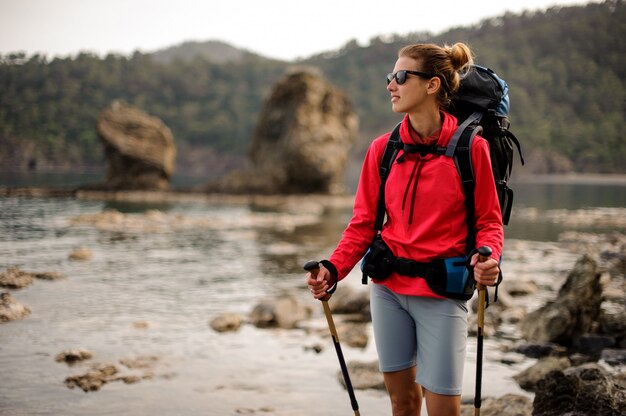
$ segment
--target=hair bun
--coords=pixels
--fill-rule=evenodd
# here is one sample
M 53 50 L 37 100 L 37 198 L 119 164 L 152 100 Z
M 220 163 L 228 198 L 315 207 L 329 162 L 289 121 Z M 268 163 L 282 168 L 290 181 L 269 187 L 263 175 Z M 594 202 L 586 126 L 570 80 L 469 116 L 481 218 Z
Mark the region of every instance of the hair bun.
M 465 43 L 457 42 L 452 47 L 446 46 L 445 49 L 448 54 L 450 58 L 451 63 L 455 71 L 460 71 L 464 69 L 469 65 L 473 64 L 473 59 L 471 51 L 469 47 Z

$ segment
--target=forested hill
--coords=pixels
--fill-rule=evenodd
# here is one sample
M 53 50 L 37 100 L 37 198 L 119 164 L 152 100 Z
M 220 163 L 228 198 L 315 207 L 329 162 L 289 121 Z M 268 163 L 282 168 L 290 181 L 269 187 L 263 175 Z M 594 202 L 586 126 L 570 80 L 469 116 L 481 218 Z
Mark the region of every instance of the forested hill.
M 0 57 L 0 169 L 20 168 L 35 160 L 41 165 L 73 168 L 102 165 L 102 151 L 95 129 L 95 120 L 102 109 L 115 99 L 122 99 L 162 118 L 173 131 L 178 149 L 177 171 L 213 174 L 232 166 L 226 162 L 241 160 L 245 156 L 263 99 L 276 81 L 294 64 L 318 66 L 330 81 L 347 92 L 361 118 L 360 141 L 354 152 L 359 154 L 374 136 L 391 128 L 400 116 L 391 112 L 383 76 L 393 68 L 398 48 L 408 43 L 423 42 L 447 43 L 468 42 L 476 53 L 477 63 L 493 68 L 510 86 L 512 129 L 524 144 L 537 171 L 626 172 L 626 142 L 622 128 L 624 121 L 626 49 L 626 14 L 623 0 L 613 0 L 573 7 L 553 8 L 543 12 L 504 15 L 483 21 L 473 26 L 455 28 L 438 35 L 423 33 L 372 39 L 367 47 L 351 41 L 342 48 L 295 62 L 284 62 L 264 58 L 247 51 L 237 51 L 219 42 L 189 43 L 154 54 L 112 55 L 102 57 L 86 54 L 49 60 L 45 56 L 14 53 Z M 227 52 L 229 59 L 215 58 Z M 203 52 L 189 53 L 191 47 Z

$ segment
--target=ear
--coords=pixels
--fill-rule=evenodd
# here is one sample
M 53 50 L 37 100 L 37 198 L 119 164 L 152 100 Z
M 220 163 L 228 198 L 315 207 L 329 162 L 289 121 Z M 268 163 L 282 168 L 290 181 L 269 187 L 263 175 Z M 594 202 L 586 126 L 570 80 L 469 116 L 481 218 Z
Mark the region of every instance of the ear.
M 436 94 L 439 90 L 441 86 L 441 81 L 439 77 L 432 77 L 428 82 L 427 89 L 427 93 L 430 94 Z

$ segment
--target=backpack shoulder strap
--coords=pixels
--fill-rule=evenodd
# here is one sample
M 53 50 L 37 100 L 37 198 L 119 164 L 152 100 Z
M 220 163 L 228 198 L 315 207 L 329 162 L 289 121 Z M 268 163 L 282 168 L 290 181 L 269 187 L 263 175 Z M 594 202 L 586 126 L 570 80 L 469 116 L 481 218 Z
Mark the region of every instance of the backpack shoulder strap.
M 459 174 L 461 181 L 465 198 L 467 231 L 466 250 L 466 254 L 475 248 L 476 234 L 474 223 L 475 211 L 475 200 L 474 196 L 475 184 L 475 179 L 471 159 L 471 147 L 475 136 L 483 130 L 480 126 L 466 126 L 460 125 L 455 133 L 459 137 L 455 145 L 454 154 L 453 158 Z
M 461 125 L 458 126 L 449 143 L 446 151 L 445 156 L 450 157 L 454 157 L 455 151 L 461 136 L 466 130 L 470 125 L 474 124 L 478 125 L 483 115 L 479 112 L 474 112 L 468 117 L 464 121 Z
M 382 230 L 382 227 L 386 210 L 385 205 L 385 187 L 386 181 L 394 161 L 401 146 L 400 134 L 399 133 L 401 123 L 398 123 L 390 135 L 383 155 L 379 169 L 379 173 L 381 180 L 377 208 L 377 214 L 374 228 L 378 231 Z

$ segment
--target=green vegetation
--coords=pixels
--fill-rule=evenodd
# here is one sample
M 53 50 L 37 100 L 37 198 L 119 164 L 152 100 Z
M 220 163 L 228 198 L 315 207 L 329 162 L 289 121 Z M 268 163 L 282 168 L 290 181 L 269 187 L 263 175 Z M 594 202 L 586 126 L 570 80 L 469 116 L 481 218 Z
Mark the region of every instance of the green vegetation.
M 355 151 L 360 153 L 373 137 L 391 128 L 400 116 L 391 112 L 383 76 L 392 69 L 398 48 L 413 42 L 453 43 L 459 41 L 468 42 L 476 53 L 477 63 L 492 68 L 509 83 L 513 129 L 527 149 L 539 154 L 560 154 L 571 161 L 577 172 L 626 172 L 626 145 L 621 128 L 624 121 L 626 49 L 626 14 L 623 0 L 611 0 L 582 6 L 555 8 L 539 13 L 510 14 L 483 21 L 472 27 L 455 28 L 436 36 L 426 33 L 372 39 L 365 48 L 352 41 L 339 50 L 318 55 L 293 63 L 271 60 L 249 53 L 235 54 L 222 44 L 207 42 L 207 46 L 219 47 L 218 54 L 231 53 L 229 61 L 215 59 L 197 43 L 184 44 L 179 48 L 194 47 L 195 59 L 183 50 L 170 50 L 152 55 L 136 53 L 130 57 L 111 55 L 102 58 L 87 54 L 49 61 L 43 56 L 26 56 L 20 53 L 0 56 L 0 169 L 23 167 L 33 158 L 41 164 L 70 168 L 102 165 L 102 150 L 94 127 L 100 112 L 114 99 L 123 99 L 162 119 L 173 131 L 179 151 L 179 172 L 189 168 L 185 163 L 208 163 L 188 155 L 204 151 L 227 157 L 246 155 L 263 99 L 277 80 L 291 65 L 310 65 L 318 67 L 332 83 L 343 89 L 352 100 L 361 120 L 360 142 Z

